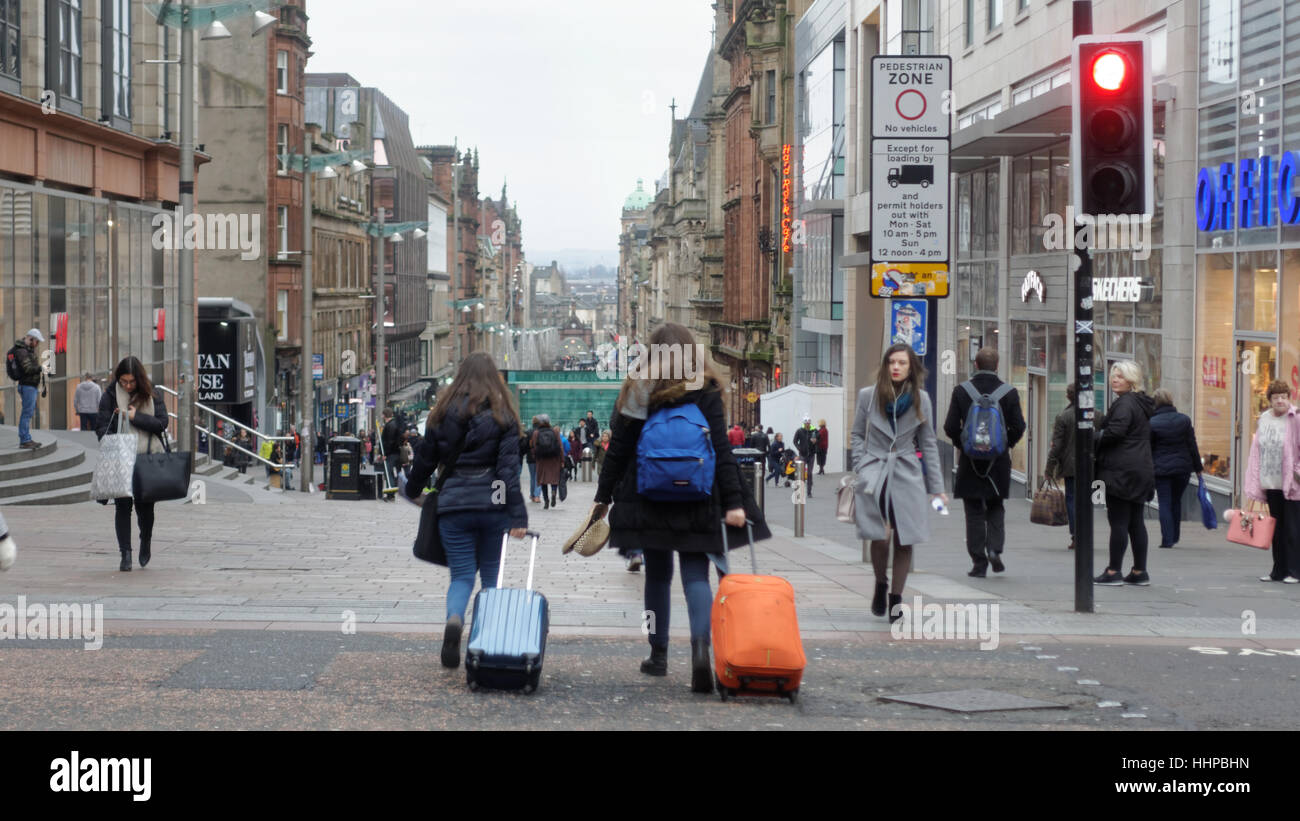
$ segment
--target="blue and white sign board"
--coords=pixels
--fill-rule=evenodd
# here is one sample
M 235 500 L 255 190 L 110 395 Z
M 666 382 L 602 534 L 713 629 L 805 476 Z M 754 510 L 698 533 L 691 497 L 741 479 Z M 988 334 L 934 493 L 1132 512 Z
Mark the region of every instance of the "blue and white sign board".
M 926 356 L 926 327 L 928 323 L 928 303 L 924 300 L 893 300 L 891 304 L 891 344 L 900 343 L 909 344 L 920 358 Z
M 313 353 L 313 379 L 318 381 L 324 378 L 324 353 Z

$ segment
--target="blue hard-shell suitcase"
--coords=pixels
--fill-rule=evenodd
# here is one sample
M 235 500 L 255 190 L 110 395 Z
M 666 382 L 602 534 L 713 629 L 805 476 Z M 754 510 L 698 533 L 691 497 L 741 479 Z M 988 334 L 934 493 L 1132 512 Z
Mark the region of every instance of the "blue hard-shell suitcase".
M 546 598 L 532 589 L 533 576 L 539 534 L 529 531 L 532 541 L 527 583 L 524 589 L 502 587 L 509 532 L 503 535 L 501 560 L 496 588 L 481 589 L 474 600 L 466 660 L 467 683 L 473 691 L 481 686 L 502 689 L 522 689 L 526 694 L 535 691 L 539 685 L 549 625 L 549 607 Z

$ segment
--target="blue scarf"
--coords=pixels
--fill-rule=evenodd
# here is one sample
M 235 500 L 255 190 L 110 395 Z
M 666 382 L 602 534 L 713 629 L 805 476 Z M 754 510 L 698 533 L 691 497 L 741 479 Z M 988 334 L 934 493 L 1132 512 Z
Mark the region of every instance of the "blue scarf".
M 911 393 L 908 391 L 898 396 L 892 401 L 885 404 L 884 408 L 885 416 L 890 422 L 892 428 L 896 429 L 895 419 L 902 416 L 911 408 L 913 400 Z

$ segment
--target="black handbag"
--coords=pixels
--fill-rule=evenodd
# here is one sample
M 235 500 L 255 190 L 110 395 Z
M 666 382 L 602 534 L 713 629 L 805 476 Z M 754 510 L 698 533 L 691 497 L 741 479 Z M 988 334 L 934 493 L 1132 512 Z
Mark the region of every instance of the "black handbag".
M 193 452 L 172 452 L 165 437 L 161 437 L 165 451 L 157 454 L 151 452 L 153 436 L 150 436 L 146 453 L 137 455 L 132 479 L 133 497 L 137 502 L 148 503 L 181 499 L 188 497 L 193 461 Z
M 463 436 L 437 478 L 433 492 L 427 495 L 422 505 L 421 517 L 412 553 L 417 559 L 446 567 L 448 563 L 445 549 L 442 543 L 438 521 L 437 499 L 439 493 L 454 470 L 465 443 Z

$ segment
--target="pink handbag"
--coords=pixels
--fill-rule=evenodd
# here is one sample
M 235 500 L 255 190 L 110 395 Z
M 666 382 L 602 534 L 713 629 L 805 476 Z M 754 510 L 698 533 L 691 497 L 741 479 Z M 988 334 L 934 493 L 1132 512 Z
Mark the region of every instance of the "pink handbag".
M 1276 520 L 1265 512 L 1253 512 L 1251 508 L 1259 503 L 1252 500 L 1247 509 L 1229 509 L 1224 515 L 1227 525 L 1227 541 L 1264 550 L 1271 549 Z

